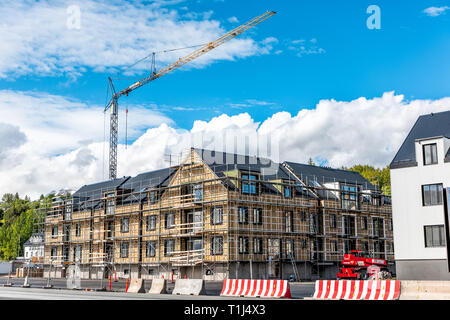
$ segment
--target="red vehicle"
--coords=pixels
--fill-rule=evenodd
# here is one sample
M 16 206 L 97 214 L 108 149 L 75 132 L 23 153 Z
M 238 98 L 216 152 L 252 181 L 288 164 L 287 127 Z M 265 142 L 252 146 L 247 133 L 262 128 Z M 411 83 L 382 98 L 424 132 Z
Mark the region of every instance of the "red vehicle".
M 351 250 L 349 254 L 345 254 L 341 264 L 340 272 L 338 272 L 336 276 L 338 280 L 341 279 L 352 279 L 365 280 L 369 278 L 373 272 L 371 269 L 387 272 L 389 273 L 387 266 L 387 261 L 383 259 L 379 259 L 369 258 L 364 251 L 356 250 Z

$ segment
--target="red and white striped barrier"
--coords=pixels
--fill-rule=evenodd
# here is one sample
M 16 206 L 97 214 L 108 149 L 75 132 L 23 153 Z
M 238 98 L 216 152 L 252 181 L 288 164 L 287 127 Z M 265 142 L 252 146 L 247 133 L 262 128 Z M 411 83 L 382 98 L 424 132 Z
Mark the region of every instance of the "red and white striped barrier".
M 317 280 L 315 284 L 315 292 L 313 298 L 318 299 L 344 299 L 353 300 L 351 299 L 360 300 L 394 300 L 399 299 L 400 291 L 400 280 Z
M 225 279 L 223 285 L 221 296 L 230 296 L 228 297 L 237 296 L 251 297 L 272 298 L 291 298 L 291 295 L 289 283 L 287 280 L 261 280 L 239 279 Z

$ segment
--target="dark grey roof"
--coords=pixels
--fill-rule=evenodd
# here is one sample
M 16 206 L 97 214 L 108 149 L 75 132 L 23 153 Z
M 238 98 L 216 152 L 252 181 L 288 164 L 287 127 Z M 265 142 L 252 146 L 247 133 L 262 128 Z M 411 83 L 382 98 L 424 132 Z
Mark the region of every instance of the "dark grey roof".
M 377 190 L 377 188 L 373 185 L 358 172 L 346 170 L 330 168 L 297 163 L 287 161 L 282 164 L 287 165 L 296 175 L 300 179 L 307 185 L 312 187 L 319 186 L 314 184 L 317 182 L 321 185 L 327 183 L 336 182 L 353 184 L 360 185 L 363 190 Z
M 221 152 L 217 151 L 202 149 L 193 149 L 213 171 L 219 176 L 223 176 L 223 172 L 237 169 L 252 172 L 260 173 L 263 180 L 270 180 L 281 179 L 285 180 L 296 179 L 287 172 L 277 163 L 267 158 Z
M 391 169 L 414 166 L 417 166 L 417 162 L 415 152 L 415 140 L 419 139 L 437 137 L 443 136 L 450 137 L 450 111 L 446 111 L 444 112 L 427 114 L 419 117 L 407 136 L 391 163 L 390 166 Z
M 234 170 L 253 172 L 260 174 L 260 179 L 267 182 L 261 183 L 263 193 L 276 194 L 280 194 L 280 192 L 270 181 L 278 180 L 289 181 L 293 181 L 294 184 L 300 184 L 297 178 L 281 165 L 267 158 L 229 153 L 222 152 L 204 149 L 193 149 L 195 151 L 219 178 L 225 176 L 224 172 Z M 295 189 L 297 194 L 300 194 L 305 196 L 314 197 L 312 193 L 300 187 Z M 225 185 L 231 190 L 235 190 L 235 186 L 225 180 L 224 181 Z
M 38 232 L 40 233 L 33 233 L 30 237 L 24 244 L 24 246 L 29 246 L 38 245 L 40 244 L 33 243 L 31 242 L 31 238 L 34 237 L 39 237 L 41 240 L 42 244 L 44 244 L 44 239 L 45 241 L 44 234 L 43 232 Z
M 120 188 L 126 190 L 130 190 L 133 192 L 144 191 L 151 188 L 163 186 L 167 186 L 170 180 L 169 177 L 177 170 L 174 168 L 165 168 L 157 170 L 143 173 L 138 175 L 127 180 Z
M 124 196 L 121 200 L 121 204 L 126 204 L 130 202 L 139 201 L 143 201 L 147 199 L 147 195 L 146 191 L 153 188 L 163 187 L 168 186 L 171 178 L 176 171 L 176 168 L 165 168 L 153 171 L 142 173 L 126 181 L 120 188 L 124 191 Z
M 98 199 L 102 198 L 104 192 L 115 191 L 125 182 L 131 177 L 117 178 L 119 179 L 110 180 L 83 186 L 73 194 L 73 209 L 74 211 L 87 209 L 94 208 L 100 204 L 100 202 Z

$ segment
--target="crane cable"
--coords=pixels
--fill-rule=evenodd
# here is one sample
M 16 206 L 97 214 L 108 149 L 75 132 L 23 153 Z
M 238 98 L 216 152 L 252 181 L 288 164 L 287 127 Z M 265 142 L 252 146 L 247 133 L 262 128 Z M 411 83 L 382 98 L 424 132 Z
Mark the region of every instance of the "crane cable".
M 140 59 L 134 63 L 128 66 L 126 66 L 116 73 L 113 75 L 117 75 L 133 67 L 139 63 L 147 59 L 151 56 L 161 53 L 165 53 L 182 50 L 194 48 L 203 46 L 207 43 L 203 44 L 202 44 L 185 47 L 179 48 L 170 49 L 159 51 L 153 52 L 146 56 Z

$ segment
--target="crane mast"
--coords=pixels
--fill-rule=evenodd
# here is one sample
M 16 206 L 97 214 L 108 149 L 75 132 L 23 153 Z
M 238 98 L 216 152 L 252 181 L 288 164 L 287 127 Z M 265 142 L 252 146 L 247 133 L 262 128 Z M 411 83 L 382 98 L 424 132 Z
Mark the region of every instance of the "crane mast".
M 267 11 L 267 12 L 228 32 L 217 39 L 204 45 L 200 48 L 192 52 L 184 57 L 179 59 L 175 62 L 161 69 L 157 72 L 153 71 L 150 75 L 132 84 L 123 90 L 116 92 L 111 77 L 108 78 L 109 86 L 111 90 L 111 98 L 105 108 L 105 111 L 110 109 L 110 136 L 109 169 L 109 179 L 115 179 L 117 176 L 117 155 L 118 133 L 118 101 L 120 97 L 127 95 L 131 92 L 168 73 L 179 68 L 185 64 L 194 60 L 224 43 L 232 39 L 277 13 L 273 11 Z M 154 54 L 152 58 L 154 64 Z

